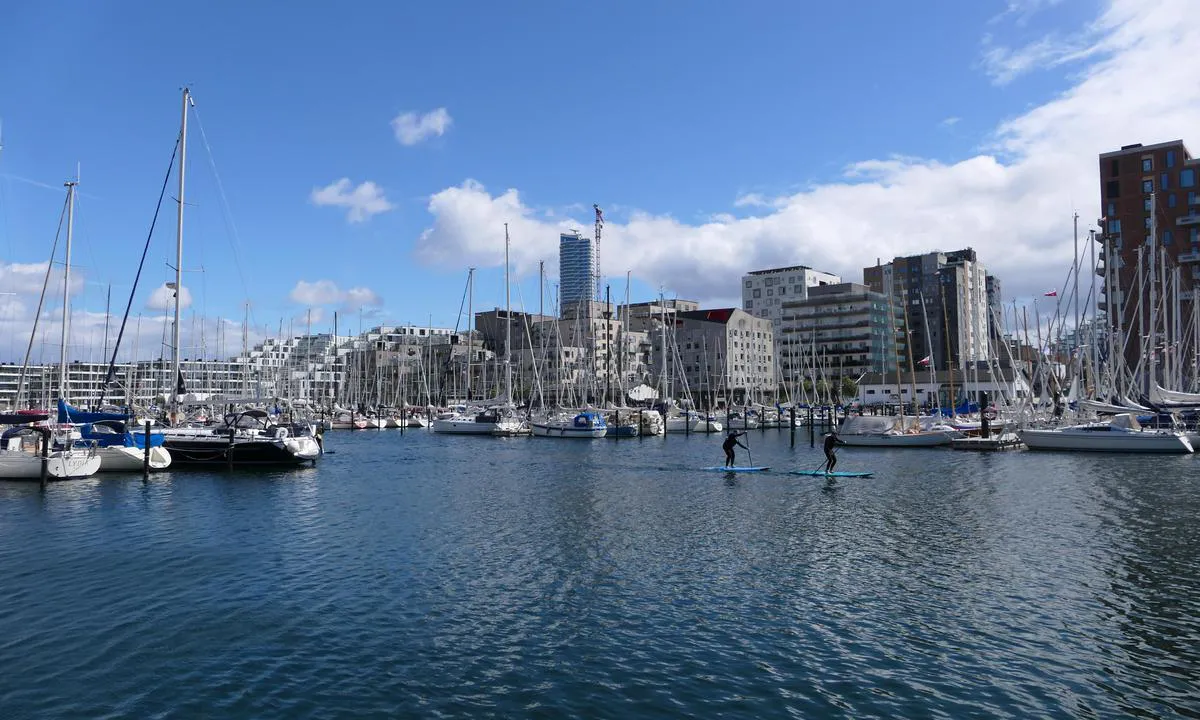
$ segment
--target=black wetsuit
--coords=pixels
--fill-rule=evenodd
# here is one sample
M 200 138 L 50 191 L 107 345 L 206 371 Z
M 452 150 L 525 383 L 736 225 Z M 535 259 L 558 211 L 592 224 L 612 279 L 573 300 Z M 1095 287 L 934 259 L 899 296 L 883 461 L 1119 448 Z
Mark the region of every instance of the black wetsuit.
M 736 439 L 743 433 L 734 433 L 730 433 L 723 443 L 722 447 L 726 455 L 726 466 L 733 466 L 735 459 L 734 447 L 739 446 L 747 448 Z
M 826 458 L 826 471 L 832 473 L 836 464 L 836 455 L 834 450 L 837 445 L 845 445 L 845 443 L 838 438 L 836 434 L 831 433 L 824 438 L 823 448 Z

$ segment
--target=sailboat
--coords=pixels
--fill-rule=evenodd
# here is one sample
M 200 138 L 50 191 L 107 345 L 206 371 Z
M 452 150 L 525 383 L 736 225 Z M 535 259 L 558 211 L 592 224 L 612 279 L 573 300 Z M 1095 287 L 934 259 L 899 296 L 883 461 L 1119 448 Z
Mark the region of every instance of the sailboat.
M 506 334 L 504 363 L 506 376 L 504 397 L 497 401 L 487 402 L 483 408 L 466 408 L 447 418 L 440 418 L 433 421 L 431 429 L 434 433 L 481 435 L 507 435 L 522 434 L 523 424 L 514 414 L 512 404 L 511 343 L 511 302 L 509 286 L 509 236 L 507 222 L 505 228 L 505 268 Z M 468 275 L 468 295 L 473 295 L 473 269 Z M 468 370 L 467 381 L 467 392 L 469 397 L 471 377 Z M 468 343 L 468 354 L 472 350 Z
M 48 415 L 42 414 L 19 413 L 15 414 L 0 414 L 0 426 L 11 426 L 0 435 L 0 480 L 19 479 L 34 480 L 42 478 L 44 462 L 46 478 L 69 479 L 89 477 L 100 470 L 101 459 L 92 448 L 72 448 L 39 454 L 39 450 L 48 450 L 52 434 L 50 429 L 41 424 L 48 419 Z
M 70 323 L 70 276 L 73 235 L 74 203 L 77 181 L 66 183 L 68 189 L 67 226 L 64 262 L 63 316 L 61 332 L 61 347 L 59 371 L 59 397 L 57 405 L 57 422 L 56 445 L 65 449 L 79 443 L 94 448 L 94 454 L 100 458 L 99 471 L 118 472 L 138 471 L 144 469 L 147 459 L 145 435 L 129 433 L 128 425 L 132 418 L 128 414 L 106 413 L 85 413 L 68 405 L 69 381 L 67 354 Z M 171 456 L 162 446 L 162 435 L 151 435 L 149 457 L 150 469 L 159 470 L 170 466 Z
M 181 364 L 180 319 L 180 295 L 182 287 L 184 190 L 185 186 L 188 110 L 192 103 L 190 89 L 185 87 L 182 93 L 182 112 L 179 148 L 175 282 L 169 285 L 175 293 L 174 309 L 172 375 L 173 386 L 170 398 L 170 419 L 173 425 L 163 431 L 164 444 L 176 464 L 219 464 L 227 467 L 269 465 L 296 465 L 316 461 L 323 452 L 316 437 L 310 434 L 295 435 L 289 427 L 272 423 L 266 411 L 254 410 L 227 414 L 222 423 L 212 427 L 186 427 L 181 424 L 181 398 L 185 393 Z

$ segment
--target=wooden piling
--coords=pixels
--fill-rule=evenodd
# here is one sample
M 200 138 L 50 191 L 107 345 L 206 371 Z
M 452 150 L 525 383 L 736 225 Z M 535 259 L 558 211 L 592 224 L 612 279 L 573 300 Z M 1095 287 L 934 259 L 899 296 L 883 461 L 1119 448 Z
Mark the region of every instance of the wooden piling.
M 151 424 L 148 419 L 144 424 L 144 442 L 143 465 L 143 480 L 148 481 L 150 472 L 151 454 Z

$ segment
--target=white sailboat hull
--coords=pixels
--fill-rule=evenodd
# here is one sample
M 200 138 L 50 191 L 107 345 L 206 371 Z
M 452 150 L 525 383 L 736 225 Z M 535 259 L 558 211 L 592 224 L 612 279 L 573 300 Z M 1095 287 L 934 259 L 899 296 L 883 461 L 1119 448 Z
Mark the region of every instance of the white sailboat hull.
M 1171 432 L 1132 431 L 1101 426 L 1094 426 L 1087 430 L 1081 427 L 1054 429 L 1025 429 L 1020 431 L 1021 438 L 1030 449 L 1094 452 L 1184 454 L 1193 452 L 1193 447 L 1182 434 Z
M 96 452 L 100 460 L 99 472 L 138 472 L 143 470 L 144 462 L 144 450 L 136 447 L 119 446 L 97 447 Z M 161 470 L 167 468 L 171 462 L 170 452 L 161 446 L 151 448 L 150 457 L 150 470 Z
M 602 438 L 606 435 L 607 428 L 603 426 L 582 428 L 539 423 L 530 423 L 531 432 L 535 436 L 544 437 L 585 439 Z
M 951 444 L 952 434 L 940 431 L 923 431 L 915 433 L 875 433 L 853 434 L 841 434 L 837 437 L 848 446 L 887 447 L 931 447 Z
M 433 421 L 431 430 L 435 433 L 469 435 L 492 435 L 497 427 L 498 423 L 490 422 L 479 422 L 472 418 L 451 418 L 447 419 L 438 419 Z
M 92 451 L 77 450 L 52 452 L 47 459 L 47 477 L 54 479 L 68 479 L 89 477 L 100 470 L 101 458 Z M 0 450 L 0 479 L 20 479 L 35 480 L 41 478 L 41 456 L 18 450 Z

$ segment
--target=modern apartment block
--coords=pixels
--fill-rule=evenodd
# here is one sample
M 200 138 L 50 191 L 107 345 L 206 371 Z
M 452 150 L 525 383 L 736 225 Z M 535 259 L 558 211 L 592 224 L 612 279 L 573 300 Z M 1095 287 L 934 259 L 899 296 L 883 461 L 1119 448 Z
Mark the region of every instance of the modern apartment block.
M 989 302 L 999 304 L 998 292 L 989 299 L 987 272 L 972 248 L 951 252 L 934 252 L 921 255 L 894 258 L 890 263 L 863 268 L 864 283 L 877 293 L 891 294 L 893 303 L 900 313 L 902 330 L 908 330 L 907 342 L 911 345 L 915 364 L 928 357 L 935 368 L 962 367 L 970 363 L 988 359 L 990 345 Z M 992 289 L 998 290 L 999 282 L 993 280 Z
M 865 373 L 895 371 L 903 350 L 900 311 L 885 295 L 855 282 L 810 288 L 806 299 L 790 299 L 783 304 L 782 343 L 775 349 L 783 380 L 790 385 L 817 375 L 855 379 Z M 820 366 L 819 373 L 814 371 L 814 366 Z
M 806 299 L 810 288 L 839 284 L 841 277 L 800 265 L 754 271 L 748 273 L 742 277 L 742 309 L 753 316 L 770 320 L 777 344 L 780 340 L 784 302 Z
M 1186 325 L 1198 298 L 1196 291 L 1200 273 L 1200 160 L 1193 158 L 1181 139 L 1149 145 L 1133 144 L 1099 155 L 1100 198 L 1102 211 L 1098 271 L 1103 280 L 1103 305 L 1112 328 L 1134 339 L 1126 344 L 1126 359 L 1135 367 L 1142 350 L 1135 336 L 1157 332 L 1139 325 L 1139 308 L 1146 313 L 1152 304 L 1166 312 L 1165 326 Z M 1172 357 L 1195 358 L 1193 333 L 1180 333 L 1178 352 L 1171 353 Z M 1163 297 L 1178 297 L 1180 302 L 1161 302 Z M 1153 344 L 1162 345 L 1165 341 L 1159 336 Z
M 770 320 L 753 316 L 737 307 L 676 313 L 673 335 L 669 340 L 674 346 L 655 354 L 655 378 L 662 377 L 662 359 L 666 357 L 668 364 L 667 378 L 683 378 L 693 399 L 702 406 L 711 406 L 717 398 L 730 397 L 736 403 L 742 403 L 764 394 L 773 394 L 777 388 L 773 331 Z M 684 396 L 683 389 L 676 384 L 672 390 L 676 396 Z M 651 335 L 650 342 L 657 345 L 660 341 Z
M 565 318 L 571 315 L 575 306 L 580 302 L 594 300 L 597 283 L 597 274 L 594 239 L 582 236 L 577 233 L 560 233 L 559 260 L 559 301 L 560 315 Z

